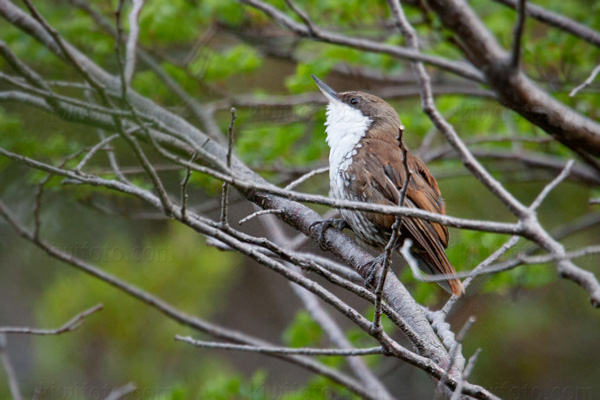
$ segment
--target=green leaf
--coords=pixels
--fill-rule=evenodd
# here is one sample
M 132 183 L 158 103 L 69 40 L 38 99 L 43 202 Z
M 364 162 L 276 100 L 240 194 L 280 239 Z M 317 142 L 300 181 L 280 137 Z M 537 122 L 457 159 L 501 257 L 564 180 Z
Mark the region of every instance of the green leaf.
M 312 347 L 319 344 L 323 335 L 322 327 L 312 318 L 308 312 L 304 310 L 300 310 L 296 314 L 293 320 L 283 333 L 283 340 L 289 347 Z

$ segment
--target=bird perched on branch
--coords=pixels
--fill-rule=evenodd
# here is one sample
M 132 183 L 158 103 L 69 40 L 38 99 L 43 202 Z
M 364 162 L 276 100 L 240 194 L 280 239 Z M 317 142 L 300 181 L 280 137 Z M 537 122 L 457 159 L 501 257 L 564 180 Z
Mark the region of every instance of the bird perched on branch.
M 403 205 L 445 215 L 445 205 L 437 183 L 422 160 L 409 152 L 402 140 L 404 128 L 397 113 L 387 102 L 376 96 L 358 91 L 337 93 L 323 82 L 313 75 L 315 82 L 328 101 L 326 126 L 327 142 L 330 148 L 330 193 L 335 198 L 386 205 Z M 454 275 L 455 271 L 445 253 L 448 243 L 449 235 L 447 227 L 441 224 L 414 217 L 402 217 L 396 249 L 409 237 L 412 241 L 411 252 L 418 262 L 420 269 L 432 274 Z M 340 209 L 341 216 L 361 242 L 380 250 L 384 249 L 390 240 L 396 217 L 392 215 L 345 209 Z M 461 283 L 457 278 L 437 282 L 449 292 L 457 296 L 465 292 Z M 408 186 L 402 191 L 408 176 Z

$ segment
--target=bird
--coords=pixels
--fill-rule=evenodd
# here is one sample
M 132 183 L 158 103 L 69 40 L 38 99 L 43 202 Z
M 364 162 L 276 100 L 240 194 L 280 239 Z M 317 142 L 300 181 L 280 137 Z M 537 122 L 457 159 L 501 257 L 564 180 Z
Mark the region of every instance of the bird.
M 330 194 L 333 198 L 385 205 L 399 205 L 402 189 L 407 177 L 404 158 L 410 174 L 402 206 L 442 214 L 447 212 L 438 184 L 423 161 L 411 153 L 401 139 L 404 129 L 398 114 L 390 104 L 375 95 L 359 91 L 336 92 L 313 74 L 313 79 L 327 100 L 326 141 L 330 148 L 329 161 Z M 452 276 L 456 273 L 445 252 L 450 237 L 447 227 L 439 223 L 417 218 L 404 216 L 400 227 L 396 250 L 408 239 L 412 240 L 411 253 L 417 261 L 420 269 L 433 275 L 440 274 Z M 396 219 L 394 215 L 347 209 L 339 209 L 342 219 L 351 229 L 362 244 L 378 250 L 384 249 L 389 242 Z M 452 295 L 459 296 L 465 292 L 459 279 L 453 278 L 436 282 Z

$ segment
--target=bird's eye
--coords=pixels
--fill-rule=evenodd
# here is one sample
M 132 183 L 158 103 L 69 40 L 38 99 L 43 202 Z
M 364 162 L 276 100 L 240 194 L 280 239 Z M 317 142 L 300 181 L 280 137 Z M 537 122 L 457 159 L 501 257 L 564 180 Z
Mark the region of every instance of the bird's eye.
M 360 100 L 358 97 L 355 97 L 351 99 L 350 103 L 354 105 L 358 104 Z

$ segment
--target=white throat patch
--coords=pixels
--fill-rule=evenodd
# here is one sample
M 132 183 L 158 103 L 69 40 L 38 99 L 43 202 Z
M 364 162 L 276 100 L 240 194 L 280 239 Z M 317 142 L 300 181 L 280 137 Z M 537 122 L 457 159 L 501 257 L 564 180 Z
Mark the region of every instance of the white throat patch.
M 371 119 L 363 115 L 362 112 L 340 101 L 329 101 L 327 108 L 326 132 L 327 136 L 326 140 L 331 150 L 329 159 L 330 167 L 330 177 L 333 177 L 336 171 L 346 170 L 353 154 L 356 145 L 365 134 L 372 121 Z

